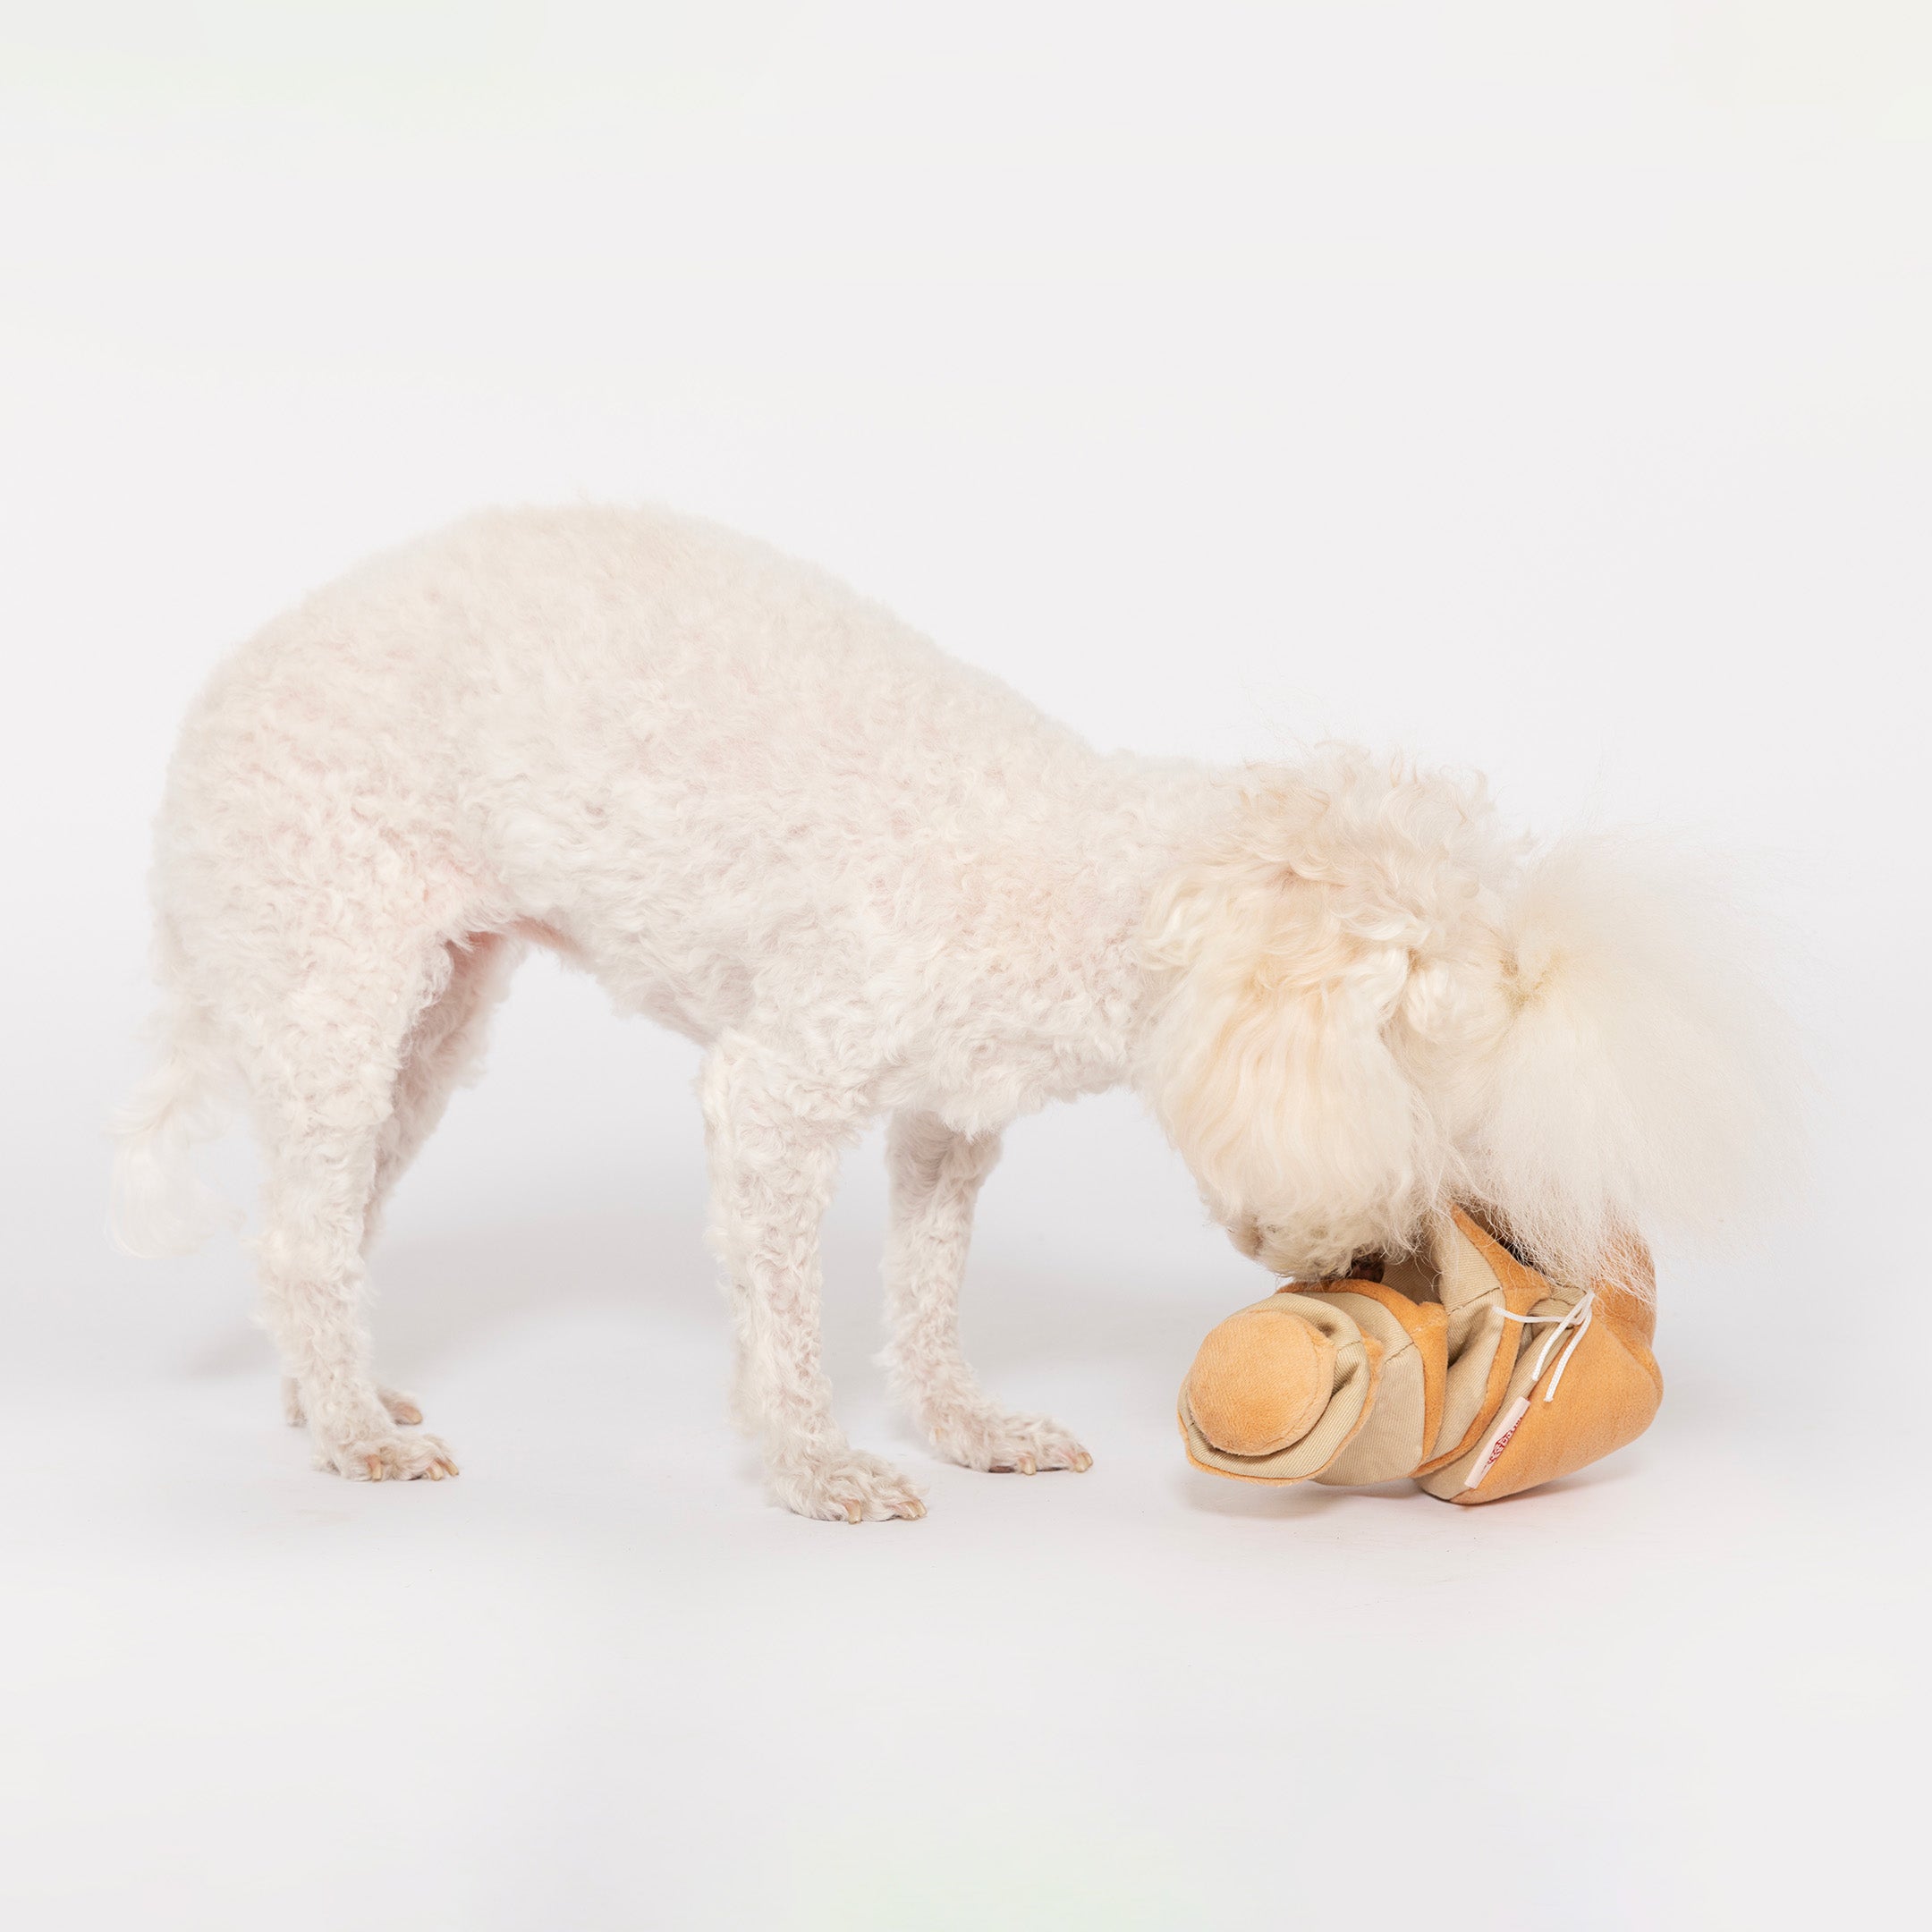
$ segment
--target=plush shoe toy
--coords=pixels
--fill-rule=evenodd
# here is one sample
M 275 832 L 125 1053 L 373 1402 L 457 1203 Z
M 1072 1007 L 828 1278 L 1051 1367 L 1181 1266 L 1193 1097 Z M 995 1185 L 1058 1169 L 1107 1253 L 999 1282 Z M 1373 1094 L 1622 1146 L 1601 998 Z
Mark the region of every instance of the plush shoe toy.
M 1632 1440 L 1648 1426 L 1661 1400 L 1661 1377 L 1649 1345 L 1655 1327 L 1648 1256 L 1637 1258 L 1640 1289 L 1604 1281 L 1581 1292 L 1546 1280 L 1459 1210 L 1435 1229 L 1429 1254 L 1310 1287 L 1290 1285 L 1224 1321 L 1204 1342 L 1181 1392 L 1178 1417 L 1191 1462 L 1215 1473 L 1265 1483 L 1374 1484 L 1409 1475 L 1434 1496 L 1462 1504 L 1487 1503 L 1579 1470 Z

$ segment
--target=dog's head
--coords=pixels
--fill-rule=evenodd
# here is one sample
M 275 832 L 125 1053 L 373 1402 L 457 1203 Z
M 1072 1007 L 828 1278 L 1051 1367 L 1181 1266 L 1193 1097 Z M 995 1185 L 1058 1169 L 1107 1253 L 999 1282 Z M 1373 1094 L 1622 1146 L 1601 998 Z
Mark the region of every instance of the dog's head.
M 1362 752 L 1332 749 L 1303 768 L 1258 774 L 1213 839 L 1165 881 L 1150 911 L 1147 944 L 1162 987 L 1141 1082 L 1217 1216 L 1244 1252 L 1303 1280 L 1338 1272 L 1363 1250 L 1406 1251 L 1452 1200 L 1478 1209 L 1530 1258 L 1563 1280 L 1614 1272 L 1631 1238 L 1656 1224 L 1705 1220 L 1741 1199 L 1772 1165 L 1782 1120 L 1775 1019 L 1712 919 L 1709 901 L 1613 840 L 1573 840 L 1538 853 L 1504 831 L 1480 785 L 1377 764 Z

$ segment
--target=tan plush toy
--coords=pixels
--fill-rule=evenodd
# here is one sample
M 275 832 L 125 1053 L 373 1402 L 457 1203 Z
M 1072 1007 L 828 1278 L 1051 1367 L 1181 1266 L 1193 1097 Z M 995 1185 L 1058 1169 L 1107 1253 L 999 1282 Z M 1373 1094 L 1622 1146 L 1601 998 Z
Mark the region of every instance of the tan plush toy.
M 1586 1292 L 1560 1287 L 1520 1261 L 1460 1209 L 1436 1227 L 1428 1254 L 1307 1288 L 1292 1284 L 1225 1320 L 1207 1337 L 1182 1389 L 1178 1416 L 1191 1462 L 1214 1473 L 1264 1483 L 1373 1484 L 1409 1476 L 1435 1496 L 1462 1504 L 1487 1503 L 1572 1472 L 1631 1442 L 1648 1426 L 1661 1400 L 1661 1377 L 1649 1345 L 1655 1327 L 1648 1256 L 1632 1271 L 1641 1287 L 1600 1282 Z

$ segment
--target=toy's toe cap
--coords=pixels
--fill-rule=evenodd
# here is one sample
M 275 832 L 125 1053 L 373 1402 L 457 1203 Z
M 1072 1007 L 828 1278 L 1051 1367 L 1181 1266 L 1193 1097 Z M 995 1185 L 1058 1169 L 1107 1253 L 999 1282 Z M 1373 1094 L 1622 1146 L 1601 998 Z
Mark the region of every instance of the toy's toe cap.
M 1237 1312 L 1213 1330 L 1203 1342 L 1187 1377 L 1186 1396 L 1194 1424 L 1209 1444 L 1227 1453 L 1244 1456 L 1268 1455 L 1298 1441 L 1320 1418 L 1333 1392 L 1335 1346 L 1305 1318 L 1264 1305 Z

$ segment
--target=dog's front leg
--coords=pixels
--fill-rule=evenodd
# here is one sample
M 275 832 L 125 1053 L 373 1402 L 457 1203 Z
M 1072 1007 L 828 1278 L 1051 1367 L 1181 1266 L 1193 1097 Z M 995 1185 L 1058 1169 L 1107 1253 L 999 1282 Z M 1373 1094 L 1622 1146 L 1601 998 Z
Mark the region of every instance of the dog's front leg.
M 882 1460 L 852 1448 L 835 1417 L 820 1347 L 820 1224 L 835 1185 L 839 1155 L 855 1125 L 856 1098 L 803 1074 L 749 1042 L 722 1040 L 708 1058 L 701 1085 L 711 1172 L 711 1241 L 724 1267 L 736 1331 L 738 1356 L 734 1404 L 741 1423 L 761 1439 L 771 1488 L 776 1499 L 801 1515 L 853 1521 L 923 1516 L 923 1503 L 909 1480 Z
M 1086 1470 L 1092 1459 L 1074 1437 L 1049 1419 L 1013 1414 L 984 1394 L 960 1349 L 957 1308 L 977 1195 L 999 1151 L 997 1135 L 962 1135 L 928 1113 L 899 1113 L 893 1117 L 887 1140 L 893 1212 L 885 1264 L 891 1340 L 886 1359 L 896 1388 L 942 1455 L 968 1467 L 984 1470 Z

